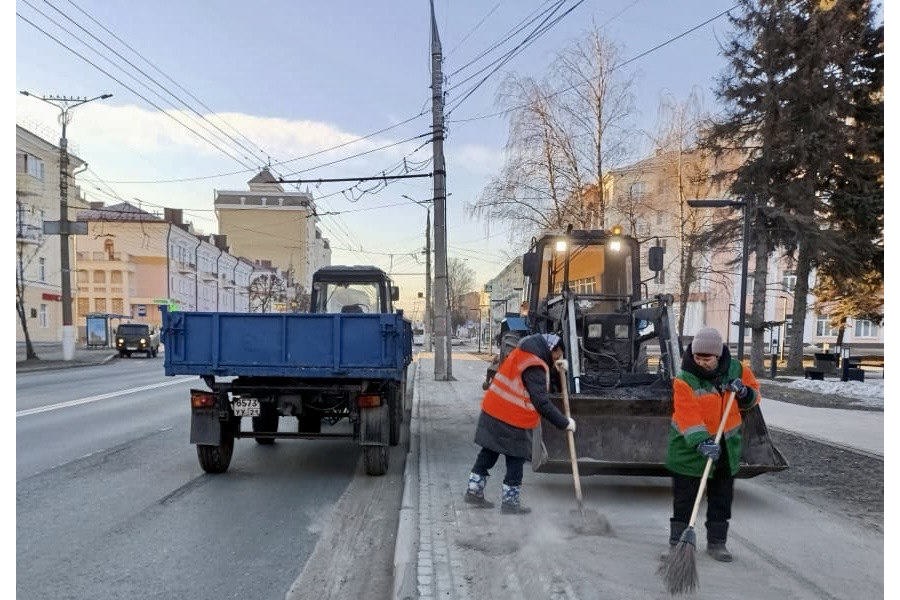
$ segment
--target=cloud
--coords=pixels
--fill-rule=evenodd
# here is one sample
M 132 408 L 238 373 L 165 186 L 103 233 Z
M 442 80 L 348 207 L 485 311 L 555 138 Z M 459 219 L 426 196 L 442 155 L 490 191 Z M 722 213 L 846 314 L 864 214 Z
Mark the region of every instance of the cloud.
M 501 168 L 503 161 L 503 153 L 501 149 L 496 149 L 476 144 L 466 144 L 448 151 L 448 157 L 452 165 L 459 167 L 474 175 L 488 176 L 496 174 Z

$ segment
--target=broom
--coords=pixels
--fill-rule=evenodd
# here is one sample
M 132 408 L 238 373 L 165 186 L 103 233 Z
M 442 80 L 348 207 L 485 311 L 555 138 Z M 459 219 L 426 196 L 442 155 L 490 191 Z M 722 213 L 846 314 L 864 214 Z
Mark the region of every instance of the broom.
M 700 502 L 705 490 L 709 473 L 713 463 L 712 459 L 708 458 L 704 469 L 688 526 L 682 534 L 677 545 L 670 552 L 665 561 L 660 567 L 658 572 L 663 578 L 667 589 L 670 595 L 674 595 L 694 591 L 699 585 L 695 554 L 696 544 L 696 535 L 694 526 L 698 513 Z M 722 436 L 727 416 L 733 403 L 735 395 L 732 390 L 729 395 L 715 438 L 715 443 L 718 445 Z

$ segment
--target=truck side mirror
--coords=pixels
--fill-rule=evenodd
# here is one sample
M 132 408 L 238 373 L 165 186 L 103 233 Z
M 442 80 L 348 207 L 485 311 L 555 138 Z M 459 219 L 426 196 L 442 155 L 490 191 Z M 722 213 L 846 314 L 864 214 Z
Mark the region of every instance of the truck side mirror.
M 538 273 L 540 264 L 537 252 L 529 252 L 523 255 L 523 274 L 528 277 L 535 277 Z
M 649 248 L 648 261 L 649 269 L 654 272 L 662 271 L 664 267 L 663 260 L 665 252 L 665 248 L 662 246 L 654 246 Z
M 399 299 L 399 287 L 397 286 L 391 286 L 391 297 L 392 301 L 398 301 Z

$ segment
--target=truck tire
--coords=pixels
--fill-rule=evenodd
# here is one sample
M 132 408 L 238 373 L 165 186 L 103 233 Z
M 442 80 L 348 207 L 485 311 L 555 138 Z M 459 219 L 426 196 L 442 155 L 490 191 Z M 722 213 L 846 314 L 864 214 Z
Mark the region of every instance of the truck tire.
M 363 446 L 365 468 L 367 475 L 375 476 L 379 476 L 383 475 L 387 472 L 389 464 L 389 450 L 387 446 Z
M 278 432 L 279 415 L 273 412 L 263 411 L 259 417 L 252 417 L 252 427 L 254 432 Z M 267 436 L 258 436 L 254 438 L 257 443 L 261 445 L 271 445 L 275 443 L 275 438 Z
M 390 413 L 389 430 L 389 446 L 397 446 L 400 441 L 403 419 L 403 388 L 399 386 L 394 386 L 389 393 L 389 409 Z
M 197 451 L 198 459 L 201 467 L 205 472 L 213 474 L 218 474 L 226 472 L 230 464 L 233 452 L 234 444 L 234 435 L 231 428 L 223 424 L 222 427 L 220 444 L 218 446 L 197 444 Z

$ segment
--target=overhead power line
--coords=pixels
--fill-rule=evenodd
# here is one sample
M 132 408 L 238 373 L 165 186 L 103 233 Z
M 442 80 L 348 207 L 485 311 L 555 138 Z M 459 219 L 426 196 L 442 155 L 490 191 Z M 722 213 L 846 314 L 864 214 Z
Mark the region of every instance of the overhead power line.
M 698 24 L 658 44 L 657 45 L 634 56 L 625 61 L 614 66 L 613 70 L 623 67 L 644 57 L 651 53 L 656 51 L 707 25 L 727 14 L 741 5 L 736 4 L 725 10 L 722 11 Z M 517 110 L 523 109 L 527 105 L 518 105 L 513 107 L 492 113 L 466 118 L 450 120 L 447 122 L 457 124 L 470 122 L 505 115 Z M 576 88 L 584 83 L 579 83 L 556 91 L 547 96 L 548 99 Z

